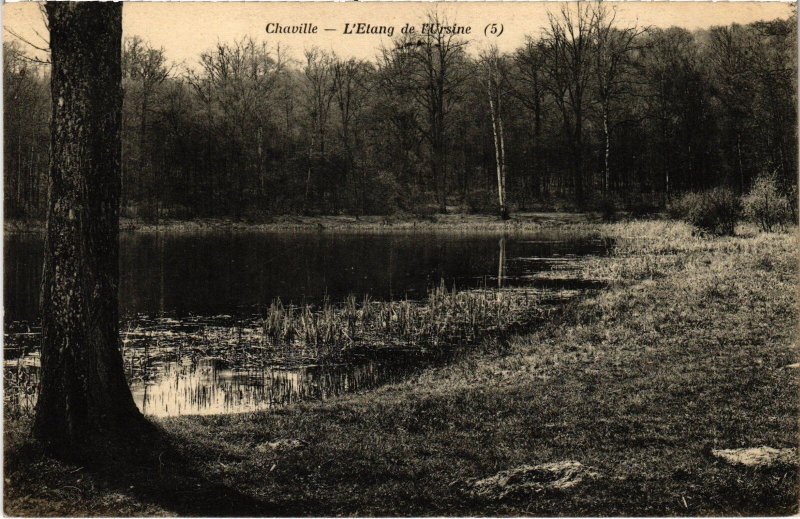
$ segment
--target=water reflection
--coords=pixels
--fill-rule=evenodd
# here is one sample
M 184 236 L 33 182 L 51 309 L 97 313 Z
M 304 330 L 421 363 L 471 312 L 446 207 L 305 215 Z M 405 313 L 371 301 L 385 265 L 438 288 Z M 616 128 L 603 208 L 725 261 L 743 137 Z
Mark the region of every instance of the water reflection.
M 443 279 L 447 287 L 474 288 L 498 279 L 503 287 L 535 269 L 547 270 L 554 264 L 545 262 L 523 264 L 516 261 L 525 258 L 558 258 L 570 254 L 578 256 L 603 252 L 603 244 L 586 240 L 570 241 L 528 240 L 490 235 L 467 235 L 432 233 L 377 235 L 352 235 L 233 232 L 194 234 L 181 233 L 139 234 L 124 233 L 120 240 L 120 313 L 127 318 L 139 315 L 170 315 L 180 318 L 192 315 L 253 315 L 279 297 L 284 303 L 316 304 L 326 297 L 339 302 L 351 293 L 360 301 L 366 293 L 373 299 L 419 298 Z M 34 322 L 38 319 L 38 302 L 43 256 L 42 237 L 33 234 L 5 235 L 4 268 L 5 323 Z
M 502 288 L 505 276 L 506 260 L 506 240 L 505 235 L 499 239 L 498 246 L 499 244 L 498 263 L 497 287 Z
M 196 362 L 187 361 L 167 364 L 161 367 L 162 372 L 151 381 L 132 385 L 132 393 L 137 405 L 145 415 L 160 417 L 184 415 L 203 415 L 257 411 L 301 401 L 322 400 L 348 392 L 375 388 L 379 385 L 401 380 L 416 368 L 413 363 L 369 361 L 351 364 L 304 366 L 293 368 L 268 367 L 261 369 L 237 369 L 226 366 L 217 359 L 203 359 Z
M 144 373 L 129 382 L 136 405 L 146 416 L 160 417 L 254 412 L 302 401 L 322 400 L 346 393 L 373 389 L 381 385 L 403 380 L 423 366 L 442 361 L 448 357 L 425 357 L 403 352 L 379 359 L 364 359 L 349 363 L 289 367 L 235 368 L 216 358 L 184 359 L 150 362 Z M 32 412 L 36 402 L 36 390 L 40 368 L 38 356 L 28 356 L 22 359 L 5 360 L 7 405 L 23 412 Z

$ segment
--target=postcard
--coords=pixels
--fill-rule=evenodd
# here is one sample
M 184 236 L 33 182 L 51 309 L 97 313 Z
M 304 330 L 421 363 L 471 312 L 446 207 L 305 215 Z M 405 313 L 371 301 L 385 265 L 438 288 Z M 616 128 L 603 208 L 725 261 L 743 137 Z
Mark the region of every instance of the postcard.
M 24 2 L 3 4 L 3 341 L 4 513 L 13 516 L 740 516 L 795 515 L 798 511 L 798 261 L 797 4 L 776 2 L 352 2 Z

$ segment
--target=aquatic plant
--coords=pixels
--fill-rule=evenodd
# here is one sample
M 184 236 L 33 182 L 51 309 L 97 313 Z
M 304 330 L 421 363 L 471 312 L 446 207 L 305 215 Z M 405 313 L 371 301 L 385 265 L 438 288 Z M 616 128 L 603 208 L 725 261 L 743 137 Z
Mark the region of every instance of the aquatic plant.
M 454 287 L 449 290 L 443 283 L 429 291 L 425 300 L 373 301 L 367 295 L 359 305 L 354 295 L 349 296 L 340 304 L 336 305 L 326 301 L 317 307 L 305 305 L 297 313 L 285 308 L 278 299 L 268 307 L 262 321 L 264 340 L 272 351 L 300 350 L 317 354 L 340 353 L 353 348 L 370 349 L 391 348 L 422 348 L 471 342 L 487 333 L 502 333 L 513 325 L 528 322 L 543 311 L 538 299 L 523 290 L 479 290 L 459 291 Z

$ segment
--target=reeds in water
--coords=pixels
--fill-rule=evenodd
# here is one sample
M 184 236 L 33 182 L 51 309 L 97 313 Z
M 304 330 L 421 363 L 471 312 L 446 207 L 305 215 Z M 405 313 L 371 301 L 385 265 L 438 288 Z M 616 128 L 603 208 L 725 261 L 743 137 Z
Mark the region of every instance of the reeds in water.
M 263 318 L 262 325 L 265 341 L 274 348 L 299 348 L 314 352 L 344 351 L 353 347 L 372 348 L 396 347 L 413 348 L 470 342 L 486 333 L 506 330 L 512 325 L 530 320 L 534 312 L 539 308 L 535 299 L 518 293 L 507 293 L 500 290 L 478 290 L 466 291 L 448 290 L 443 283 L 429 292 L 425 300 L 417 302 L 406 299 L 398 301 L 372 301 L 367 295 L 359 305 L 353 295 L 347 297 L 341 304 L 335 305 L 326 300 L 321 306 L 285 307 L 279 299 L 272 303 Z

